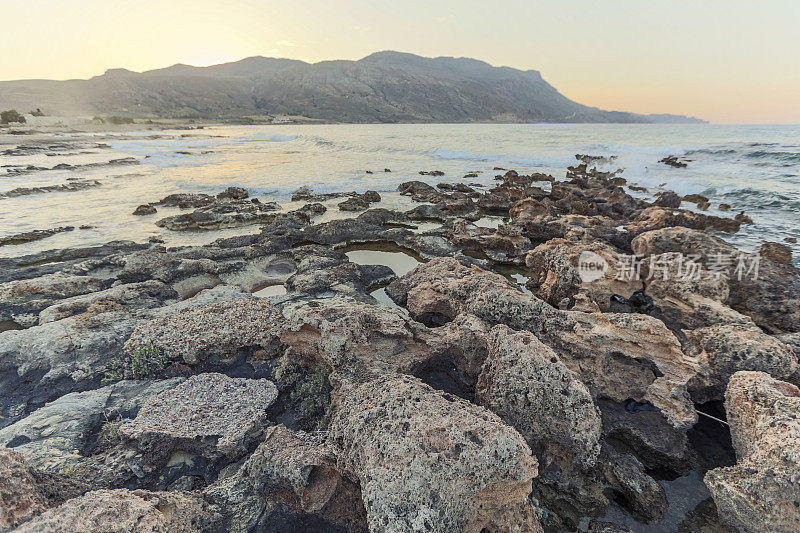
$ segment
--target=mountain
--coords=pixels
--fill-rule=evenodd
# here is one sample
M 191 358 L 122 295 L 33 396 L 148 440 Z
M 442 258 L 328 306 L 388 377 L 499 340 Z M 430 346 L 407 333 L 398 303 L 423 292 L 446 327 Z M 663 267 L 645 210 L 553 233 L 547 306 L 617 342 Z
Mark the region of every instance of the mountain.
M 146 118 L 196 118 L 223 120 L 282 115 L 299 116 L 322 121 L 355 123 L 376 122 L 659 122 L 684 122 L 698 120 L 671 115 L 640 115 L 588 107 L 569 100 L 544 80 L 538 71 L 496 67 L 475 59 L 446 57 L 426 58 L 410 54 L 388 51 L 375 53 L 357 61 L 327 61 L 311 64 L 295 60 L 258 57 L 207 67 L 179 64 L 166 68 L 138 73 L 123 69 L 114 69 L 88 80 L 27 80 L 0 82 L 0 109 L 13 108 L 24 111 L 37 108 L 54 115 L 123 115 Z

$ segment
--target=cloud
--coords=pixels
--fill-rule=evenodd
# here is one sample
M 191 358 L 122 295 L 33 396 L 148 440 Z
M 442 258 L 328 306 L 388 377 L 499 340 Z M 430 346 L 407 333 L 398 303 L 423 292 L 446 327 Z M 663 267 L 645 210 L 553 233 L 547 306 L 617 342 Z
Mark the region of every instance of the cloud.
M 298 44 L 291 41 L 286 40 L 282 40 L 277 42 L 276 41 L 276 45 L 280 47 L 296 47 L 299 45 Z
M 454 18 L 455 16 L 454 14 L 450 14 L 450 15 L 440 17 L 436 17 L 434 20 L 437 22 L 446 22 Z

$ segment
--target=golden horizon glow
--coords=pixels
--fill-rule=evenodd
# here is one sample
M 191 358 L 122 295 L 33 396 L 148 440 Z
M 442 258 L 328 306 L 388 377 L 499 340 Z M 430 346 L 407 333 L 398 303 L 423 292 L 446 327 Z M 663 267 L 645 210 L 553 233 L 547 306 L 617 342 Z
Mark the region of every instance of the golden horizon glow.
M 264 0 L 184 0 L 127 2 L 120 0 L 2 0 L 5 26 L 0 36 L 0 47 L 5 53 L 0 65 L 0 80 L 40 78 L 55 79 L 88 78 L 113 67 L 141 71 L 183 63 L 204 67 L 257 55 L 298 59 L 309 62 L 337 59 L 358 59 L 379 50 L 395 50 L 429 56 L 473 57 L 497 66 L 536 70 L 565 96 L 581 103 L 606 109 L 644 113 L 670 113 L 696 116 L 718 123 L 800 123 L 800 3 L 792 0 L 768 0 L 759 4 L 741 0 L 708 0 L 692 3 L 656 0 L 645 3 L 633 0 L 501 1 L 489 3 L 466 0 L 441 0 L 434 5 L 417 0 L 378 5 L 365 0 L 307 1 L 300 5 Z

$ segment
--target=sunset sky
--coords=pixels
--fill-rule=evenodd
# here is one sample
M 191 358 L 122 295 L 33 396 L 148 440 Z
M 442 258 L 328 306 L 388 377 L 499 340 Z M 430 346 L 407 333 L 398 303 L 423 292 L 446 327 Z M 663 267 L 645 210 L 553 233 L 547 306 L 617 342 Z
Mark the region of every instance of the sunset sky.
M 695 0 L 563 0 L 559 1 L 461 0 L 376 2 L 364 0 L 314 0 L 299 2 L 256 0 L 135 0 L 0 0 L 3 28 L 0 34 L 0 80 L 35 78 L 87 78 L 117 67 L 138 71 L 167 66 L 179 62 L 203 66 L 258 55 L 293 58 L 311 62 L 332 59 L 358 59 L 378 50 L 397 50 L 427 56 L 464 56 L 521 69 L 534 69 L 569 98 L 590 106 L 643 113 L 671 113 L 693 115 L 720 123 L 800 123 L 800 0 Z

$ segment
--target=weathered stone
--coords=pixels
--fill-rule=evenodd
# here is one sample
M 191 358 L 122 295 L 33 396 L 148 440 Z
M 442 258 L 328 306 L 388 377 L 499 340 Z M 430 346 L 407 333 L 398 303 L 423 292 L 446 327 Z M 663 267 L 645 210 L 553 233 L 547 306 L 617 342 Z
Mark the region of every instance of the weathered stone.
M 241 187 L 228 187 L 226 190 L 218 194 L 217 195 L 217 199 L 224 199 L 239 200 L 246 199 L 250 196 L 247 190 Z
M 155 205 L 170 206 L 184 208 L 196 208 L 214 203 L 215 199 L 213 196 L 205 194 L 195 193 L 178 193 L 174 194 L 171 194 L 155 203 Z
M 593 465 L 600 452 L 601 419 L 599 411 L 593 402 L 592 396 L 577 376 L 562 364 L 555 352 L 529 332 L 515 332 L 499 324 L 491 330 L 488 339 L 488 355 L 477 385 L 477 400 L 496 413 L 520 432 L 544 464 L 556 463 L 559 468 L 585 468 Z
M 564 364 L 579 375 L 593 395 L 608 398 L 618 402 L 624 402 L 632 399 L 638 402 L 649 402 L 658 408 L 676 429 L 687 429 L 697 421 L 697 415 L 687 390 L 687 384 L 697 371 L 697 361 L 683 354 L 679 341 L 660 320 L 645 315 L 617 313 L 588 313 L 568 312 L 569 317 L 576 322 L 572 329 L 550 330 L 539 336 L 555 350 Z
M 125 345 L 125 351 L 129 354 L 144 348 L 155 347 L 171 359 L 193 364 L 212 356 L 224 358 L 233 357 L 238 349 L 248 347 L 260 347 L 276 356 L 280 347 L 278 338 L 282 330 L 283 319 L 280 312 L 272 305 L 260 300 L 236 300 L 197 306 L 152 320 L 136 328 Z
M 156 214 L 158 210 L 153 206 L 148 204 L 144 204 L 138 206 L 133 212 L 132 214 L 138 216 L 143 216 L 147 215 Z
M 699 371 L 690 384 L 690 391 L 695 402 L 700 403 L 723 399 L 729 378 L 739 371 L 758 371 L 768 373 L 777 379 L 786 380 L 797 374 L 799 370 L 797 357 L 791 348 L 774 337 L 766 334 L 754 325 L 717 325 L 685 332 L 687 351 L 699 362 Z
M 199 532 L 213 530 L 220 519 L 219 510 L 207 503 L 197 496 L 188 493 L 135 491 L 120 489 L 94 491 L 78 498 L 70 500 L 58 507 L 50 510 L 20 527 L 17 531 L 21 533 L 34 533 L 56 531 L 81 531 L 97 533 L 114 533 L 122 531 L 137 533 Z
M 791 264 L 792 258 L 792 252 L 791 248 L 781 243 L 771 242 L 768 241 L 763 243 L 760 248 L 759 253 L 761 256 L 776 263 L 787 265 Z
M 119 430 L 123 438 L 133 440 L 141 450 L 158 450 L 160 455 L 164 455 L 164 449 L 194 452 L 207 457 L 226 456 L 234 460 L 246 453 L 248 445 L 262 434 L 267 408 L 277 399 L 278 391 L 274 384 L 267 380 L 253 380 L 241 378 L 229 378 L 221 374 L 207 373 L 192 377 L 176 387 L 149 398 L 143 405 L 135 419 L 122 425 Z
M 330 432 L 341 466 L 359 479 L 371 531 L 422 531 L 436 529 L 451 531 L 541 531 L 532 505 L 527 499 L 537 468 L 536 460 L 521 436 L 490 412 L 455 397 L 441 394 L 411 377 L 390 375 L 360 384 L 344 383 L 337 389 Z
M 0 430 L 0 445 L 13 448 L 23 454 L 30 465 L 47 472 L 54 473 L 72 470 L 93 447 L 92 436 L 97 434 L 105 422 L 135 415 L 146 398 L 177 386 L 182 381 L 181 377 L 160 381 L 123 381 L 94 390 L 67 394 L 37 410 L 20 421 Z
M 722 520 L 739 531 L 753 533 L 764 531 L 793 532 L 800 530 L 800 407 L 800 389 L 793 385 L 777 380 L 762 372 L 737 372 L 730 380 L 725 397 L 725 405 L 732 438 L 738 461 L 735 466 L 708 471 L 704 480 L 711 492 Z
M 675 193 L 671 191 L 668 191 L 657 194 L 658 198 L 656 200 L 653 204 L 655 206 L 671 208 L 679 208 L 681 203 L 681 198 Z
M 410 371 L 432 355 L 424 339 L 425 328 L 419 324 L 415 324 L 399 313 L 382 306 L 366 304 L 344 298 L 336 297 L 316 302 L 314 306 L 302 304 L 288 305 L 283 309 L 287 320 L 287 328 L 280 340 L 310 363 L 318 364 L 322 363 L 335 369 L 349 370 L 358 374 L 380 374 L 389 371 Z
M 660 255 L 666 252 L 680 252 L 684 257 L 699 256 L 698 262 L 706 267 L 722 257 L 723 275 L 727 274 L 729 296 L 725 303 L 737 311 L 752 318 L 758 326 L 770 333 L 800 332 L 800 272 L 797 268 L 768 261 L 757 262 L 760 256 L 743 253 L 720 239 L 707 233 L 686 228 L 666 228 L 641 234 L 632 241 L 633 250 L 637 255 L 646 256 Z M 726 270 L 725 257 L 729 259 Z
M 255 224 L 271 222 L 276 216 L 274 212 L 281 209 L 276 202 L 263 203 L 246 200 L 227 200 L 219 201 L 197 208 L 194 212 L 165 217 L 157 221 L 155 225 L 175 231 L 220 229 Z
M 34 478 L 27 466 L 22 455 L 15 451 L 5 448 L 0 448 L 0 529 L 11 528 L 43 511 L 47 508 L 47 502 L 38 489 Z
M 610 246 L 600 243 L 573 242 L 563 239 L 554 239 L 538 246 L 527 255 L 526 264 L 532 275 L 528 286 L 538 296 L 552 305 L 560 307 L 565 298 L 569 303 L 565 306 L 568 310 L 574 306 L 576 300 L 588 299 L 596 305 L 596 310 L 609 311 L 612 303 L 612 296 L 616 295 L 626 299 L 643 289 L 643 283 L 634 276 L 626 276 L 624 262 L 619 252 Z
M 625 226 L 626 230 L 635 235 L 638 235 L 645 232 L 670 227 L 679 226 L 702 230 L 706 228 L 706 223 L 702 216 L 696 214 L 686 210 L 678 210 L 661 207 L 648 207 L 637 214 L 635 218 Z

